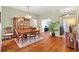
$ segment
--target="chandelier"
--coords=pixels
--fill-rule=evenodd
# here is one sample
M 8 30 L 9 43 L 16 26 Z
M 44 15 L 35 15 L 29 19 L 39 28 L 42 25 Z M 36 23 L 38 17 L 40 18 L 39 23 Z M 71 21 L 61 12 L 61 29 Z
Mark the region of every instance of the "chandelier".
M 27 15 L 25 16 L 27 19 L 31 19 L 31 16 L 29 14 L 29 6 L 27 6 Z

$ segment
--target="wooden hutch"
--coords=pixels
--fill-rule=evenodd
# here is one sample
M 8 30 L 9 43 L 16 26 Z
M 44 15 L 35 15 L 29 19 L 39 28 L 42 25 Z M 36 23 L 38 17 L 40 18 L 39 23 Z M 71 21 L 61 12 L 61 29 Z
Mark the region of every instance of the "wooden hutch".
M 13 28 L 16 29 L 21 29 L 28 28 L 30 25 L 30 19 L 28 19 L 25 17 L 14 17 L 13 20 Z

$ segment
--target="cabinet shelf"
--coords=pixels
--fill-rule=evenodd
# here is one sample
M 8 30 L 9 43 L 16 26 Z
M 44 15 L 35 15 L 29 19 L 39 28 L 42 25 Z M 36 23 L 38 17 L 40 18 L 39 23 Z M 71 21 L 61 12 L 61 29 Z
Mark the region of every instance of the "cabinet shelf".
M 14 17 L 13 20 L 13 27 L 16 28 L 21 28 L 19 29 L 23 28 L 21 29 L 25 28 L 28 28 L 30 25 L 30 19 L 28 19 L 25 17 Z

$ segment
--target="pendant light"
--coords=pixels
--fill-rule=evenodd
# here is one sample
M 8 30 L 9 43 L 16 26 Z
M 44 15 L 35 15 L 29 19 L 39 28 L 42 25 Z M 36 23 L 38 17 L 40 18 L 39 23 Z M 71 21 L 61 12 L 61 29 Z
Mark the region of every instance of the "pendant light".
M 27 6 L 27 13 L 26 17 L 27 19 L 31 19 L 31 17 L 29 13 L 29 7 L 31 6 Z

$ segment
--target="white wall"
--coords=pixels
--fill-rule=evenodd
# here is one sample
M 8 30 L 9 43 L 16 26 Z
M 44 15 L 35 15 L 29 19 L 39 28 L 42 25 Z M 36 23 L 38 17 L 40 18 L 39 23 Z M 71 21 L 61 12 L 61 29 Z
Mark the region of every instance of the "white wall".
M 0 23 L 0 52 L 1 50 L 1 45 L 2 41 L 1 36 L 1 27 L 2 29 L 1 25 L 1 21 Z M 0 8 L 0 13 L 1 11 L 1 6 Z
M 0 7 L 0 13 L 1 11 L 1 5 Z
M 0 42 L 1 40 L 1 21 L 0 23 Z M 0 12 L 1 14 L 1 5 L 0 7 Z M 0 16 L 1 16 L 2 15 L 0 15 Z
M 40 19 L 49 19 L 49 17 L 52 21 L 56 21 L 59 20 L 59 16 L 62 14 L 60 12 L 57 8 L 56 10 L 52 10 L 51 12 L 46 13 L 39 16 Z
M 59 15 L 60 16 L 61 15 L 60 10 L 56 9 L 57 10 L 53 10 L 47 13 L 39 15 L 39 21 L 38 19 L 39 23 L 40 27 L 41 27 L 41 20 L 49 19 L 54 22 L 56 21 L 60 21 Z M 55 34 L 58 35 L 59 35 L 59 31 Z M 41 29 L 41 30 L 42 30 L 43 29 Z

